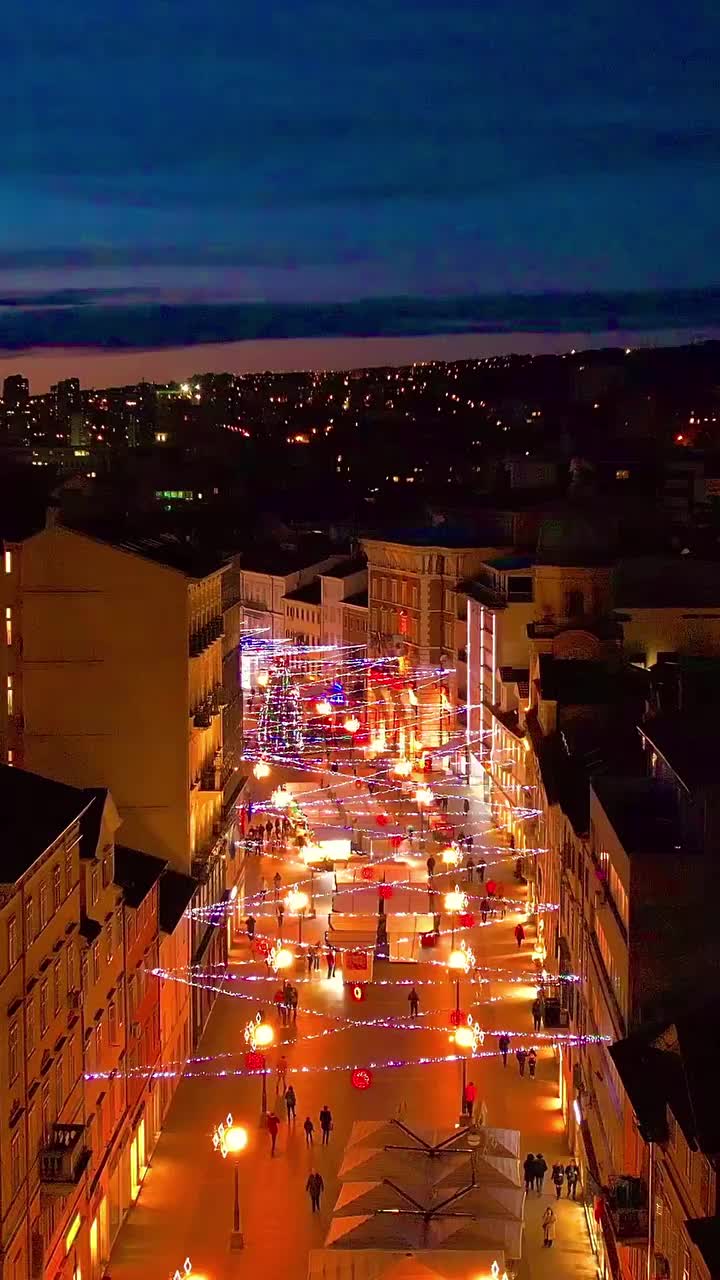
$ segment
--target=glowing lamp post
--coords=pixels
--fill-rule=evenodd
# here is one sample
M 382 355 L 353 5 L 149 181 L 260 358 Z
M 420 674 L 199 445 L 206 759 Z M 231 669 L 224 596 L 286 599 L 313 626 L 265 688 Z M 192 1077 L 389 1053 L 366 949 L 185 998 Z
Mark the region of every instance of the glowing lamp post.
M 321 717 L 326 718 L 332 715 L 332 705 L 327 698 L 323 698 L 318 701 L 315 706 L 316 714 Z
M 300 945 L 302 945 L 302 922 L 304 914 L 309 905 L 309 896 L 303 891 L 293 888 L 288 893 L 285 898 L 285 907 L 290 915 L 296 915 L 298 919 L 298 940 Z
M 292 796 L 284 787 L 278 787 L 272 792 L 271 799 L 271 803 L 275 809 L 284 810 L 291 804 Z
M 268 956 L 268 962 L 275 973 L 288 970 L 292 967 L 294 958 L 291 952 L 286 948 L 281 945 L 276 943 L 272 947 Z
M 256 681 L 259 688 L 263 689 L 267 688 L 269 681 L 269 673 L 266 671 L 260 671 L 257 675 Z
M 181 1270 L 179 1267 L 174 1273 L 172 1280 L 192 1280 L 192 1264 L 189 1257 L 186 1257 Z
M 457 884 L 453 891 L 446 893 L 444 897 L 444 904 L 445 910 L 451 913 L 452 917 L 451 940 L 451 946 L 454 950 L 455 936 L 456 917 L 459 912 L 463 912 L 467 908 L 468 902 L 467 896 L 461 890 Z
M 271 771 L 270 766 L 264 759 L 258 760 L 253 769 L 254 777 L 259 780 L 264 779 L 269 776 Z
M 473 1019 L 468 1015 L 467 1023 L 458 1027 L 449 1038 L 462 1053 L 461 1112 L 463 1109 L 467 1079 L 467 1058 L 472 1056 L 484 1042 L 485 1033 Z
M 213 1147 L 225 1159 L 229 1156 L 233 1157 L 234 1171 L 234 1192 L 233 1225 L 230 1237 L 230 1249 L 242 1249 L 244 1244 L 241 1222 L 239 1184 L 239 1169 L 238 1158 L 248 1145 L 248 1132 L 244 1127 L 234 1124 L 232 1114 L 228 1114 L 225 1120 L 216 1126 L 212 1136 Z M 192 1267 L 184 1272 L 184 1277 L 190 1277 Z M 186 1260 L 186 1267 L 190 1260 Z
M 343 725 L 344 730 L 351 736 L 351 748 L 350 752 L 352 765 L 354 771 L 355 765 L 355 736 L 359 731 L 361 726 L 358 718 L 354 713 L 345 718 Z
M 257 1014 L 255 1018 L 246 1025 L 244 1032 L 244 1038 L 250 1049 L 254 1053 L 269 1047 L 274 1041 L 274 1031 L 271 1025 L 262 1021 L 261 1015 Z M 259 1053 L 262 1062 L 261 1125 L 265 1125 L 267 1113 L 267 1067 L 266 1058 L 263 1053 Z
M 392 767 L 393 774 L 400 778 L 408 778 L 412 772 L 412 762 L 403 756 L 396 761 Z
M 460 1011 L 460 980 L 462 975 L 470 973 L 475 965 L 475 956 L 471 949 L 463 942 L 460 948 L 452 950 L 448 959 L 448 968 L 451 978 L 456 982 L 456 1012 Z
M 414 796 L 414 800 L 417 807 L 420 821 L 420 834 L 422 839 L 424 832 L 424 818 L 425 810 L 431 806 L 434 800 L 434 796 L 432 791 L 426 784 L 422 784 L 417 787 Z
M 440 857 L 444 865 L 449 869 L 456 868 L 458 865 L 460 856 L 459 851 L 455 846 L 448 846 L 440 852 Z

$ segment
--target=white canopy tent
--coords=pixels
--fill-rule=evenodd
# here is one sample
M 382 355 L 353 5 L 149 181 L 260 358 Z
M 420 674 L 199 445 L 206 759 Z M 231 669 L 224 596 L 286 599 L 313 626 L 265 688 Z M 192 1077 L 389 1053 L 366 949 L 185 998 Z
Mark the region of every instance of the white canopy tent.
M 475 1150 L 494 1155 L 520 1159 L 520 1134 L 517 1130 L 488 1126 L 466 1129 L 412 1129 L 402 1121 L 392 1120 L 354 1121 L 348 1141 L 348 1147 L 360 1145 L 376 1149 L 381 1147 L 392 1146 L 421 1151 L 442 1146 L 446 1150 L 469 1152 Z M 471 1140 L 477 1135 L 477 1141 Z
M 415 1252 L 405 1250 L 334 1248 L 328 1249 L 316 1249 L 309 1252 L 307 1280 L 493 1280 L 492 1263 L 497 1263 L 501 1276 L 505 1268 L 505 1260 L 502 1252 L 489 1251 L 485 1252 L 448 1250 Z
M 421 1149 L 411 1150 L 373 1149 L 356 1145 L 346 1150 L 338 1175 L 342 1182 L 380 1182 L 388 1178 L 414 1193 L 415 1187 L 428 1191 L 434 1188 L 457 1187 L 471 1184 L 514 1187 L 522 1187 L 520 1163 L 517 1159 L 476 1152 L 473 1156 L 463 1153 L 449 1153 L 433 1158 Z
M 365 1215 L 336 1217 L 332 1220 L 325 1243 L 326 1248 L 352 1248 L 424 1249 L 496 1250 L 519 1257 L 522 1227 L 502 1219 L 440 1216 L 429 1219 L 418 1213 L 407 1213 L 392 1209 Z

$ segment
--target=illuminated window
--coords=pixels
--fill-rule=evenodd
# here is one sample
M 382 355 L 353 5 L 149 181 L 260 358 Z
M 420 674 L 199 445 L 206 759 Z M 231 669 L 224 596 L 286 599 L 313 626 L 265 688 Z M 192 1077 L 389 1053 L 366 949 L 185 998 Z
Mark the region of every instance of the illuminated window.
M 18 956 L 17 939 L 17 925 L 16 916 L 13 916 L 8 919 L 7 927 L 8 963 L 8 968 L 11 969 L 17 961 Z
M 8 1036 L 8 1061 L 9 1081 L 11 1085 L 17 1078 L 19 1074 L 19 1063 L 20 1059 L 19 1046 L 19 1022 L 16 1020 L 10 1024 Z
M 5 624 L 6 642 L 8 646 L 12 645 L 13 636 L 12 627 L 12 609 L 8 606 L 5 610 Z
M 39 1006 L 40 1010 L 40 1029 L 43 1036 L 48 1030 L 48 993 L 49 985 L 47 979 L 41 983 L 40 990 Z
M 52 886 L 53 908 L 56 912 L 60 907 L 62 898 L 61 885 L 61 871 L 58 863 L 53 867 L 52 876 Z
M 7 751 L 7 764 L 12 767 L 14 763 L 14 750 L 10 748 Z
M 12 552 L 9 550 L 5 550 L 4 559 L 5 573 L 9 575 L 12 571 Z
M 630 477 L 630 471 L 627 469 L 618 469 L 616 472 L 616 480 L 628 480 Z
M 18 1189 L 20 1185 L 22 1176 L 22 1170 L 20 1140 L 20 1132 L 15 1132 L 11 1140 L 10 1149 L 10 1184 L 11 1192 L 15 1193 Z
M 14 707 L 14 679 L 12 675 L 7 675 L 7 715 L 13 715 Z

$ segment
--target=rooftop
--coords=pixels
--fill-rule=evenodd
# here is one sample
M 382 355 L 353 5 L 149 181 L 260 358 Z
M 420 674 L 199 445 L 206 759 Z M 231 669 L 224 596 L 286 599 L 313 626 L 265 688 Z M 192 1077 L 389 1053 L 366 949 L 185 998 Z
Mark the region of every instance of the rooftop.
M 321 602 L 321 584 L 319 579 L 311 583 L 285 594 L 285 600 L 304 603 L 320 606 Z
M 666 557 L 645 556 L 620 561 L 615 570 L 614 598 L 617 609 L 676 607 L 720 609 L 720 577 L 716 564 L 709 561 L 698 561 L 689 556 Z
M 498 535 L 490 533 L 486 535 L 466 529 L 456 529 L 440 524 L 417 529 L 406 529 L 377 532 L 364 536 L 362 541 L 392 543 L 404 546 L 439 549 L 473 549 L 496 545 Z
M 101 520 L 80 528 L 71 527 L 56 523 L 49 526 L 60 530 L 70 536 L 79 536 L 112 546 L 116 549 L 135 555 L 194 579 L 200 579 L 220 571 L 230 558 L 213 548 L 198 545 L 188 540 L 183 540 L 171 533 L 132 537 L 127 525 L 110 520 Z
M 303 539 L 296 545 L 287 545 L 273 544 L 251 548 L 241 554 L 241 570 L 279 576 L 285 576 L 303 569 L 319 568 L 321 564 L 337 552 L 337 548 L 326 538 L 313 538 L 308 540 Z
M 635 693 L 642 700 L 648 681 L 645 673 L 633 667 L 614 669 L 602 660 L 568 659 L 555 658 L 551 655 L 541 655 L 539 659 L 541 698 L 567 705 L 589 705 L 615 703 Z
M 167 934 L 172 934 L 183 916 L 200 882 L 189 876 L 169 868 L 161 875 L 159 887 L 159 919 L 160 929 Z
M 341 561 L 329 569 L 323 571 L 323 576 L 342 579 L 367 570 L 367 562 L 364 556 L 354 556 Z
M 639 727 L 642 736 L 665 762 L 687 790 L 692 791 L 696 786 L 717 785 L 720 780 L 717 757 L 717 728 L 714 720 L 698 716 L 679 713 L 674 715 L 660 716 L 644 721 Z
M 497 571 L 507 571 L 531 569 L 535 563 L 535 557 L 530 555 L 515 554 L 517 555 L 505 555 L 489 559 L 485 562 L 487 566 Z
M 368 591 L 364 590 L 345 598 L 342 603 L 364 608 L 368 608 Z
M 122 845 L 117 845 L 115 852 L 115 881 L 123 890 L 125 902 L 132 908 L 138 908 L 155 885 L 168 865 L 166 861 Z
M 592 778 L 592 787 L 628 856 L 650 854 L 675 856 L 683 845 L 675 792 L 671 786 L 653 778 L 633 778 L 602 776 Z
M 15 883 L 47 850 L 66 830 L 82 817 L 93 801 L 93 793 L 77 789 L 30 772 L 3 764 L 0 768 L 0 882 L 6 884 Z

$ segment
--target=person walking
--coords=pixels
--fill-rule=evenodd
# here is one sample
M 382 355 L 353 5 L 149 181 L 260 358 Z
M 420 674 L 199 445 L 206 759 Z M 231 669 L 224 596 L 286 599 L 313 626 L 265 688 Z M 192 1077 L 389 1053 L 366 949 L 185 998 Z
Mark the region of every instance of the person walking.
M 480 905 L 481 919 L 482 923 L 486 923 L 490 905 L 489 900 L 487 896 L 484 896 L 481 901 Z
M 514 934 L 517 944 L 519 950 L 525 938 L 525 932 L 522 924 L 518 923 L 514 930 Z
M 254 916 L 249 915 L 245 921 L 247 936 L 251 941 L 254 939 L 256 922 Z
M 491 898 L 495 895 L 497 888 L 497 884 L 495 880 L 491 878 L 487 881 L 486 888 L 487 893 Z
M 310 1146 L 313 1145 L 314 1124 L 309 1116 L 307 1116 L 304 1122 L 303 1126 L 306 1138 L 306 1146 Z
M 525 1188 L 526 1194 L 534 1187 L 535 1171 L 535 1155 L 531 1153 L 526 1156 L 523 1165 L 523 1169 Z
M 470 803 L 468 798 L 464 798 L 463 803 L 463 811 L 464 815 L 468 816 L 470 809 Z
M 506 1032 L 500 1035 L 498 1042 L 499 1049 L 503 1059 L 503 1065 L 506 1069 L 510 1042 L 510 1037 Z
M 537 1054 L 534 1048 L 531 1047 L 531 1049 L 528 1055 L 527 1064 L 530 1078 L 533 1079 L 535 1078 L 537 1059 Z
M 469 857 L 466 862 L 467 880 L 469 884 L 473 884 L 473 877 L 475 866 L 473 858 Z
M 289 994 L 290 1006 L 288 1014 L 288 1022 L 291 1014 L 293 1023 L 297 1024 L 298 998 L 298 989 L 291 985 Z
M 271 1156 L 274 1156 L 276 1147 L 277 1138 L 279 1130 L 279 1120 L 276 1114 L 272 1111 L 268 1114 L 267 1121 L 267 1127 L 271 1140 Z
M 408 1000 L 410 1009 L 410 1015 L 413 1020 L 418 1016 L 419 1008 L 419 996 L 414 986 L 413 986 L 408 996 Z
M 287 1112 L 287 1119 L 289 1124 L 291 1119 L 295 1122 L 296 1116 L 296 1097 L 294 1089 L 292 1085 L 290 1085 L 285 1092 L 285 1101 Z
M 535 1184 L 538 1195 L 542 1194 L 544 1178 L 548 1167 L 546 1162 L 542 1153 L 537 1153 L 535 1165 Z
M 516 1051 L 515 1055 L 518 1063 L 520 1077 L 524 1076 L 525 1070 L 525 1065 L 527 1057 L 527 1052 L 523 1047 L 519 1047 Z
M 482 856 L 477 865 L 478 875 L 480 883 L 484 883 L 487 866 L 486 860 Z
M 335 976 L 336 956 L 335 952 L 332 947 L 328 946 L 326 953 L 327 977 L 329 980 Z
M 276 1090 L 276 1094 L 280 1092 L 282 1086 L 283 1096 L 287 1090 L 287 1084 L 286 1080 L 288 1065 L 287 1057 L 283 1054 L 278 1061 L 276 1070 L 277 1074 Z
M 310 1195 L 312 1210 L 313 1213 L 320 1210 L 320 1198 L 324 1188 L 324 1182 L 320 1173 L 312 1169 L 306 1183 L 306 1189 Z
M 273 999 L 279 1019 L 283 1025 L 286 1025 L 287 1016 L 287 1012 L 285 1000 L 285 994 L 283 988 L 278 988 Z
M 477 1089 L 473 1082 L 469 1081 L 465 1087 L 463 1095 L 463 1113 L 472 1119 L 475 1104 L 477 1096 Z
M 548 1206 L 543 1216 L 542 1221 L 544 1247 L 551 1248 L 555 1237 L 556 1223 L 556 1216 L 551 1206 Z
M 436 864 L 434 856 L 432 854 L 426 859 L 426 863 L 429 879 L 433 876 Z
M 279 903 L 276 909 L 276 914 L 278 931 L 278 935 L 281 939 L 283 930 L 284 916 L 284 908 L 281 902 Z
M 566 1192 L 567 1198 L 570 1198 L 572 1193 L 572 1199 L 576 1200 L 576 1192 L 580 1175 L 580 1171 L 576 1161 L 573 1159 L 565 1166 Z
M 560 1201 L 565 1175 L 564 1169 L 561 1162 L 555 1162 L 552 1168 L 551 1175 L 551 1179 L 555 1187 L 556 1193 L 556 1199 Z
M 321 945 L 319 941 L 313 945 L 312 951 L 315 971 L 319 972 L 321 960 Z
M 282 880 L 279 870 L 273 877 L 274 893 L 274 899 L 277 905 L 279 901 L 279 896 Z
M 533 1002 L 532 1007 L 533 1027 L 536 1032 L 541 1029 L 543 1008 L 542 1003 L 538 996 Z
M 327 1145 L 329 1142 L 329 1135 L 332 1128 L 332 1114 L 326 1103 L 319 1113 L 319 1117 L 322 1134 L 322 1145 Z

